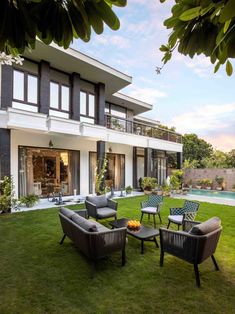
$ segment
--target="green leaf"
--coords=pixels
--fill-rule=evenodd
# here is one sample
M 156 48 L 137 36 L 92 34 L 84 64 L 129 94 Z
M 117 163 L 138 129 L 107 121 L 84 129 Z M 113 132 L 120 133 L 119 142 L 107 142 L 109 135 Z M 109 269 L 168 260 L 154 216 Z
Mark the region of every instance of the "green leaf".
M 217 63 L 214 68 L 214 73 L 215 73 L 219 70 L 220 66 L 220 62 L 217 62 Z
M 221 12 L 221 14 L 219 20 L 222 24 L 223 23 L 228 20 L 234 17 L 235 15 L 235 1 L 233 0 L 229 0 L 224 7 Z
M 201 7 L 199 6 L 191 9 L 189 9 L 187 10 L 180 15 L 179 19 L 183 21 L 189 21 L 195 18 L 200 16 L 200 13 Z
M 163 52 L 167 52 L 169 50 L 167 46 L 163 45 L 160 45 L 162 46 L 158 49 Z
M 229 60 L 227 60 L 226 65 L 226 72 L 228 76 L 231 76 L 233 72 L 233 68 L 232 65 Z
M 226 33 L 230 25 L 231 21 L 231 19 L 230 19 L 226 21 L 223 29 L 224 33 Z

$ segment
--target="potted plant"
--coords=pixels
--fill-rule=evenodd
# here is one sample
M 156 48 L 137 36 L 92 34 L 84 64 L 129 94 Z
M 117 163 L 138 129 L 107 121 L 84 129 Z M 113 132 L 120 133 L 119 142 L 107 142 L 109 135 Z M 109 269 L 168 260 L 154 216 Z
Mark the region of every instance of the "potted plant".
M 210 190 L 212 185 L 212 180 L 208 178 L 205 178 L 201 180 L 201 183 L 204 189 L 205 188 L 208 190 Z
M 151 194 L 153 189 L 154 190 L 157 186 L 157 179 L 153 177 L 143 177 L 142 182 L 141 181 L 142 186 L 141 186 L 145 194 Z
M 33 207 L 39 200 L 39 196 L 34 194 L 29 194 L 25 196 L 21 196 L 19 200 L 21 205 L 24 205 L 29 208 L 29 207 Z
M 235 184 L 233 184 L 232 187 L 232 191 L 235 192 Z
M 202 185 L 202 180 L 201 179 L 197 179 L 196 182 L 196 187 L 197 189 L 201 189 Z
M 215 180 L 218 185 L 216 188 L 216 190 L 222 190 L 222 186 L 224 181 L 224 178 L 220 176 L 216 175 Z
M 165 185 L 163 187 L 163 196 L 170 196 L 170 189 L 171 191 L 170 186 L 166 185 Z
M 178 176 L 172 175 L 171 174 L 170 181 L 170 187 L 172 191 L 173 189 L 173 193 L 177 193 L 178 190 L 179 192 L 180 186 L 180 182 L 178 178 L 176 177 Z
M 134 189 L 130 186 L 128 186 L 125 188 L 126 194 L 131 194 L 133 190 Z

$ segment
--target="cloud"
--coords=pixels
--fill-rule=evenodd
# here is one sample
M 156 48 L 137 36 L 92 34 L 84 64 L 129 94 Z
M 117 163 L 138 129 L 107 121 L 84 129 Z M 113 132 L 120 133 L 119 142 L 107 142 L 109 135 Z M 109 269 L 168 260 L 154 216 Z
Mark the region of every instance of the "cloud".
M 130 96 L 148 103 L 152 104 L 156 103 L 159 98 L 166 97 L 167 95 L 166 93 L 155 88 L 145 87 L 138 87 L 132 86 L 134 87 L 130 87 L 128 92 L 125 92 Z
M 116 35 L 102 35 L 95 37 L 95 39 L 96 43 L 104 45 L 112 45 L 117 47 L 120 49 L 125 49 L 130 47 L 130 41 L 126 38 L 122 36 Z
M 230 151 L 235 148 L 235 144 L 234 139 L 235 135 L 224 134 L 220 134 L 216 136 L 204 136 L 204 138 L 207 142 L 211 143 L 214 147 L 218 149 L 226 152 Z
M 200 106 L 192 111 L 184 113 L 180 115 L 173 117 L 170 123 L 175 126 L 179 132 L 186 133 L 199 132 L 203 135 L 205 131 L 218 130 L 228 128 L 231 123 L 234 123 L 235 109 L 235 104 L 226 104 L 222 105 L 210 105 Z

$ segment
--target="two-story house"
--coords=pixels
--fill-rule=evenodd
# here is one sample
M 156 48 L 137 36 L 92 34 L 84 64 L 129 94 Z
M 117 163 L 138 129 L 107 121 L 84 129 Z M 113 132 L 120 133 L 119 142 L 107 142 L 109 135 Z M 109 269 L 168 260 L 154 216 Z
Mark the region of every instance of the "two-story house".
M 176 153 L 179 168 L 181 167 L 182 153 L 181 135 L 170 131 L 159 128 L 157 122 L 145 118 L 141 118 L 140 114 L 153 109 L 151 105 L 118 92 L 132 82 L 131 77 L 111 67 L 72 49 L 65 50 L 54 45 L 47 46 L 38 41 L 35 51 L 25 54 L 23 65 L 1 66 L 0 73 L 0 176 L 13 175 L 17 196 L 34 193 L 44 197 L 54 192 L 63 191 L 64 195 L 71 195 L 75 192 L 84 195 L 94 192 L 97 161 L 106 153 L 108 161 L 106 177 L 108 184 L 112 183 L 116 191 L 129 185 L 138 188 L 138 181 L 141 176 L 153 176 L 157 178 L 159 183 L 163 183 L 167 175 L 167 153 Z

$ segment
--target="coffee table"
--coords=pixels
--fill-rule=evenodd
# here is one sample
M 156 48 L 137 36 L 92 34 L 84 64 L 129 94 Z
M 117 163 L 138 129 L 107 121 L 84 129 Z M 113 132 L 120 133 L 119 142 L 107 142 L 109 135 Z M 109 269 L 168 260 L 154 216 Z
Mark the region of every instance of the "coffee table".
M 128 234 L 140 240 L 141 242 L 141 254 L 145 253 L 144 252 L 144 241 L 148 241 L 155 242 L 157 248 L 159 248 L 159 246 L 156 237 L 159 236 L 159 230 L 154 228 L 148 227 L 141 224 L 141 226 L 139 230 L 138 231 L 134 231 L 127 228 L 127 234 Z M 110 222 L 110 226 L 111 224 L 112 228 L 116 228 L 127 227 L 128 221 L 133 220 L 131 219 L 126 218 L 122 218 Z

